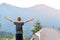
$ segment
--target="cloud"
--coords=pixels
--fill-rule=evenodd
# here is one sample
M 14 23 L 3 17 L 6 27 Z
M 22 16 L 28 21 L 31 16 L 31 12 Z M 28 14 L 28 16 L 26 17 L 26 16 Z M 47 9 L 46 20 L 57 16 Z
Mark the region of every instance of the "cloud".
M 4 1 L 5 0 L 0 0 L 0 3 L 3 3 Z
M 59 9 L 60 9 L 60 0 L 0 0 L 0 3 L 4 2 L 18 7 L 30 7 L 40 4 L 45 4 L 52 7 Z

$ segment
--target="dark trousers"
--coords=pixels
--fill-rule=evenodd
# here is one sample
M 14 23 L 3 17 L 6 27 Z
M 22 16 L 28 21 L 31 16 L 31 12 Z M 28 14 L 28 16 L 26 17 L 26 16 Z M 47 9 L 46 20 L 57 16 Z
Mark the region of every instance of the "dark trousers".
M 23 40 L 23 34 L 16 34 L 16 40 Z

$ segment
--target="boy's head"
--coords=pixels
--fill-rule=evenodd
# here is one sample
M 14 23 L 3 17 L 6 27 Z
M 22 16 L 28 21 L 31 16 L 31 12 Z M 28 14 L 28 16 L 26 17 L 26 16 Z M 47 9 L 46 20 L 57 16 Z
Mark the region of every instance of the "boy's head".
M 21 18 L 20 15 L 17 19 L 17 21 L 21 21 Z

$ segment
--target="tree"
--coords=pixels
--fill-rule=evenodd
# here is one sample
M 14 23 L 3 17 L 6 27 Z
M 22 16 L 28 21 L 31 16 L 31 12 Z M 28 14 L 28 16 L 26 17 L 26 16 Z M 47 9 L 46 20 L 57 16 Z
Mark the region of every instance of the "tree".
M 60 27 L 59 26 L 57 30 L 58 30 L 59 33 L 60 31 Z
M 34 34 L 42 28 L 41 24 L 40 24 L 39 20 L 35 22 L 37 23 L 34 24 L 34 29 L 32 29 L 32 33 Z

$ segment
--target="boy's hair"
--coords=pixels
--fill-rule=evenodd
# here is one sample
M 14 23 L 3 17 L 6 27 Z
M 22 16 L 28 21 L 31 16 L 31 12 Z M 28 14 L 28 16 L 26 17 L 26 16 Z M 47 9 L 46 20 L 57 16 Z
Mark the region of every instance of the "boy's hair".
M 18 17 L 17 20 L 20 21 L 21 21 L 21 17 Z

